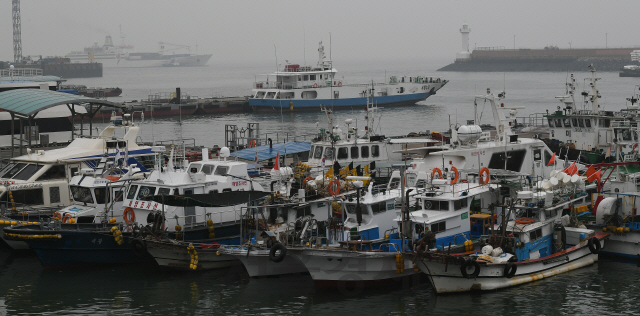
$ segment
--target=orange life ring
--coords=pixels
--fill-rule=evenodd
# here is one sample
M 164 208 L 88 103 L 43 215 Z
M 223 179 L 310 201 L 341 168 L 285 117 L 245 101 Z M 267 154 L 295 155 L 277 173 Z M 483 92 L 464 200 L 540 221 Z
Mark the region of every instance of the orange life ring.
M 316 83 L 314 83 L 313 87 L 316 88 L 318 87 L 318 84 Z
M 441 170 L 439 168 L 435 168 L 432 170 L 431 177 L 432 179 L 436 179 L 435 177 L 436 172 L 438 174 L 438 178 L 437 179 L 441 179 L 443 175 Z
M 338 87 L 341 87 L 342 85 L 342 83 L 340 82 L 338 82 Z
M 340 190 L 340 184 L 339 180 L 335 179 L 333 179 L 329 182 L 328 189 L 330 195 L 335 195 L 339 194 Z M 335 184 L 336 188 L 335 193 L 334 192 L 333 187 Z
M 451 182 L 451 184 L 455 184 L 457 183 L 459 178 L 459 174 L 458 169 L 454 166 L 452 166 L 451 169 L 452 172 L 454 172 L 454 178 Z
M 62 218 L 62 222 L 65 223 L 67 223 L 69 220 L 70 219 L 72 218 L 72 215 L 68 213 Z
M 518 224 L 524 224 L 524 225 L 533 223 L 535 220 L 532 218 L 519 218 L 521 219 L 517 219 L 514 221 Z
M 61 213 L 57 212 L 54 213 L 54 218 L 56 221 L 60 221 L 62 220 L 62 216 Z
M 135 213 L 132 208 L 128 207 L 124 209 L 123 217 L 124 221 L 128 224 L 134 222 L 136 218 Z
M 638 146 L 638 143 L 636 143 L 633 145 L 632 152 L 634 152 L 635 153 Z
M 248 148 L 252 148 L 256 146 L 256 141 L 254 140 L 250 140 L 252 141 L 249 141 L 247 148 L 248 146 Z
M 490 181 L 490 173 L 488 168 L 486 167 L 482 167 L 480 171 L 480 184 L 488 184 Z M 485 174 L 485 176 L 483 179 L 483 174 Z
M 303 186 L 306 185 L 307 182 L 314 179 L 312 178 L 314 177 L 309 176 L 307 177 L 303 180 Z

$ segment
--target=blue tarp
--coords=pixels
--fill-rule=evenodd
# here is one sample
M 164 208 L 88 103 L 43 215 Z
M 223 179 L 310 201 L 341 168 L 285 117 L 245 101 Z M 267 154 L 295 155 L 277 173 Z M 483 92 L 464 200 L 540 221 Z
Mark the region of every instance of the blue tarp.
M 286 143 L 281 143 L 273 144 L 273 148 L 269 148 L 269 145 L 257 146 L 258 147 L 244 149 L 237 152 L 237 157 L 246 160 L 250 161 L 254 161 L 255 156 L 257 150 L 258 156 L 258 161 L 262 161 L 275 158 L 278 152 L 279 152 L 281 156 L 287 154 L 291 154 L 303 152 L 309 152 L 312 143 L 306 142 L 288 142 Z M 236 154 L 232 152 L 231 157 L 235 157 Z

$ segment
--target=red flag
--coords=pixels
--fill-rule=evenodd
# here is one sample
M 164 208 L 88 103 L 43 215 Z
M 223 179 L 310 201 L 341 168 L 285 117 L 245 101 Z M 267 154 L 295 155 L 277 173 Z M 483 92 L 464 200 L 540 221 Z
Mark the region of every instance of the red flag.
M 279 152 L 278 150 L 277 154 L 274 167 L 272 168 L 275 170 L 279 170 Z
M 578 173 L 578 168 L 574 162 L 569 168 L 567 172 L 566 173 L 572 176 Z
M 601 180 L 601 170 L 598 170 L 598 171 L 594 173 L 590 176 L 588 176 L 587 180 L 590 182 L 595 181 L 597 179 L 599 183 Z
M 257 165 L 258 161 L 258 152 L 256 151 L 254 159 L 254 163 L 256 163 Z
M 592 165 L 587 169 L 586 174 L 587 178 L 591 177 L 591 175 L 593 175 L 596 171 L 595 167 Z
M 553 153 L 553 154 L 547 165 L 548 166 L 552 165 L 550 164 L 555 164 L 555 153 Z

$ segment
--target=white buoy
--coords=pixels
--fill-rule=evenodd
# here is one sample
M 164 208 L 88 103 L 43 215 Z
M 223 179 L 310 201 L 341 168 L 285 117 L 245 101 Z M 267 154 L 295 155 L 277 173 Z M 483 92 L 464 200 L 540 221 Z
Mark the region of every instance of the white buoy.
M 571 177 L 571 181 L 572 183 L 576 183 L 580 180 L 580 176 L 576 174 L 572 176 Z
M 557 170 L 552 170 L 550 173 L 550 177 L 554 177 L 558 172 Z
M 569 183 L 571 180 L 571 176 L 567 174 L 565 174 L 562 181 L 564 181 L 562 182 L 566 184 Z
M 558 185 L 559 181 L 556 177 L 552 178 L 550 180 L 551 185 L 554 186 Z
M 562 172 L 558 172 L 555 176 L 556 179 L 558 180 L 562 180 L 566 174 L 567 173 Z

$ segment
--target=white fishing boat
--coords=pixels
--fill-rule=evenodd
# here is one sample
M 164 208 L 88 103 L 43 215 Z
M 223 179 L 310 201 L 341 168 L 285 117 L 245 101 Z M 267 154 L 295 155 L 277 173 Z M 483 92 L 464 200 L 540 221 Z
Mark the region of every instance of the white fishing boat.
M 562 223 L 561 218 L 563 209 L 587 204 L 587 195 L 580 179 L 574 177 L 575 181 L 564 181 L 566 177 L 562 175 L 563 181 L 547 181 L 542 187 L 547 189 L 530 191 L 524 190 L 518 192 L 516 197 L 508 198 L 506 207 L 502 211 L 501 219 L 488 236 L 480 254 L 475 250 L 452 254 L 442 250 L 417 251 L 416 264 L 422 272 L 426 273 L 437 293 L 461 292 L 475 290 L 493 290 L 530 282 L 562 273 L 592 264 L 598 260 L 598 253 L 604 245 L 604 240 L 609 234 L 588 229 L 567 227 L 569 223 Z
M 391 76 L 388 83 L 350 83 L 336 76 L 337 71 L 333 66 L 332 61 L 326 60 L 324 49 L 321 41 L 318 48 L 319 58 L 316 67 L 287 63 L 282 71 L 278 71 L 268 76 L 266 81 L 256 81 L 253 86 L 252 95 L 249 99 L 249 105 L 256 111 L 316 111 L 322 104 L 332 109 L 348 109 L 365 107 L 369 99 L 375 98 L 374 103 L 381 106 L 393 106 L 412 105 L 429 97 L 434 94 L 449 81 L 438 78 L 427 76 L 401 77 Z

